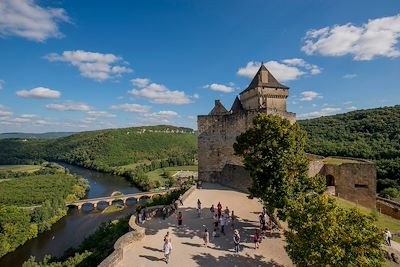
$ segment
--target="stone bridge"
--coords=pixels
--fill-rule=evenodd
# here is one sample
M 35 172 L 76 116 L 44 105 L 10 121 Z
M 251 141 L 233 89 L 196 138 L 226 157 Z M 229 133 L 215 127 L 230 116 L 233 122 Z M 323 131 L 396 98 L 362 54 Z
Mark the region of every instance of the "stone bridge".
M 84 204 L 92 204 L 95 210 L 100 202 L 105 203 L 107 203 L 110 207 L 114 202 L 118 201 L 122 201 L 124 205 L 125 205 L 128 200 L 135 200 L 136 203 L 140 202 L 144 202 L 151 198 L 155 196 L 160 196 L 165 194 L 177 188 L 172 188 L 170 189 L 157 192 L 146 192 L 130 194 L 125 194 L 113 196 L 104 197 L 88 199 L 84 199 L 70 203 L 65 204 L 68 207 L 76 207 L 80 210 Z

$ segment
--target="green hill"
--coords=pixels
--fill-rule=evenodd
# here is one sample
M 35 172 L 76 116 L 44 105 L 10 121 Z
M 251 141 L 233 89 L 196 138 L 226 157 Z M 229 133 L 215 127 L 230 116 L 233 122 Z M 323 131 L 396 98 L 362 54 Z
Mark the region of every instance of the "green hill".
M 160 126 L 138 127 L 83 132 L 56 139 L 44 140 L 34 140 L 4 139 L 0 140 L 0 164 L 27 164 L 44 159 L 52 161 L 62 161 L 92 169 L 125 176 L 132 180 L 140 187 L 147 189 L 158 185 L 150 184 L 144 174 L 155 169 L 172 166 L 192 165 L 196 162 L 197 148 L 197 137 L 193 129 L 162 125 Z
M 329 155 L 355 157 L 374 160 L 377 164 L 378 172 L 378 191 L 382 190 L 389 186 L 392 187 L 400 184 L 400 105 L 395 105 L 397 106 L 353 111 L 347 113 L 313 119 L 304 120 L 298 121 L 302 128 L 308 133 L 307 152 L 327 156 Z

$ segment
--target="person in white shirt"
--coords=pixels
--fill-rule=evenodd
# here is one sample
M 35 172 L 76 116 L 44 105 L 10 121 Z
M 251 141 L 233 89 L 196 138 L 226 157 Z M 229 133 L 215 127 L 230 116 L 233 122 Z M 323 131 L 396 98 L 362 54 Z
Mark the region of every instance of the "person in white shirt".
M 392 234 L 391 233 L 388 229 L 387 227 L 385 230 L 385 236 L 384 234 L 385 238 L 385 241 L 388 246 L 392 246 L 391 245 Z
M 171 254 L 172 246 L 167 237 L 164 241 L 164 248 L 163 246 L 165 261 L 168 265 L 170 254 Z

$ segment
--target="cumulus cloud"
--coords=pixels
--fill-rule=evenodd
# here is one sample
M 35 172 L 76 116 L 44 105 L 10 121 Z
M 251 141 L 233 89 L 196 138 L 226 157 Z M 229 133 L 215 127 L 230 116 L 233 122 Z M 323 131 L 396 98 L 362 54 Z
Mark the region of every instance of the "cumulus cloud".
M 14 112 L 9 111 L 5 106 L 1 105 L 0 106 L 0 117 L 8 117 L 14 114 L 12 113 Z
M 298 79 L 298 78 L 307 74 L 315 75 L 321 73 L 321 69 L 316 65 L 310 64 L 302 59 L 296 58 L 291 59 L 286 59 L 281 62 L 275 61 L 269 61 L 264 64 L 267 68 L 277 80 L 283 82 Z M 261 65 L 261 62 L 253 61 L 249 61 L 245 67 L 240 68 L 237 72 L 238 75 L 250 78 L 254 77 Z
M 92 117 L 98 117 L 109 118 L 116 117 L 116 115 L 114 114 L 112 114 L 106 111 L 88 111 L 87 114 Z
M 144 86 L 139 89 L 133 89 L 128 91 L 131 95 L 147 98 L 150 102 L 160 104 L 171 104 L 178 105 L 187 104 L 191 102 L 189 97 L 184 91 L 172 90 L 168 89 L 165 85 L 155 83 L 151 83 Z
M 343 78 L 346 79 L 352 79 L 358 76 L 356 75 L 358 74 L 347 74 L 343 75 Z
M 58 24 L 61 22 L 71 22 L 64 9 L 60 8 L 54 8 L 42 7 L 38 5 L 32 0 L 2 0 L 0 3 L 0 36 L 16 36 L 35 41 L 42 42 L 49 38 L 60 38 L 64 35 L 60 32 Z
M 208 84 L 202 87 L 204 88 L 208 88 L 215 91 L 219 91 L 225 93 L 230 93 L 234 91 L 234 88 L 232 86 L 222 85 L 224 84 L 211 83 L 213 84 Z
M 397 45 L 400 34 L 400 14 L 397 15 L 368 20 L 368 22 L 360 26 L 357 26 L 350 23 L 317 29 L 310 30 L 306 33 L 304 46 L 302 47 L 302 51 L 309 55 L 316 54 L 327 56 L 335 56 L 352 55 L 355 60 L 370 60 L 378 56 L 394 58 L 400 56 L 400 51 Z
M 342 110 L 340 109 L 342 108 L 329 107 L 325 107 L 327 108 L 323 108 L 319 111 L 317 111 L 306 113 L 300 114 L 298 117 L 298 118 L 303 119 L 315 118 L 318 117 L 332 115 Z
M 58 91 L 43 87 L 37 87 L 30 90 L 25 90 L 17 91 L 16 94 L 17 95 L 21 97 L 27 98 L 46 99 L 52 99 L 59 98 L 61 95 L 62 94 Z
M 350 106 L 350 107 L 345 108 L 348 110 L 355 110 L 358 108 L 354 106 Z
M 113 105 L 112 104 L 111 109 L 116 110 L 120 110 L 128 112 L 142 113 L 147 112 L 149 111 L 151 107 L 149 106 L 137 104 L 131 104 L 125 103 L 127 104 Z
M 322 98 L 322 97 L 319 93 L 312 91 L 303 91 L 302 93 L 301 91 L 301 96 L 300 101 L 311 101 L 315 99 Z
M 56 61 L 67 62 L 79 69 L 81 75 L 88 78 L 92 79 L 96 81 L 102 81 L 120 76 L 124 73 L 131 73 L 133 70 L 128 67 L 120 65 L 115 65 L 122 62 L 122 64 L 126 64 L 121 57 L 116 56 L 112 54 L 106 54 L 93 52 L 89 52 L 81 50 L 74 51 L 65 51 L 61 54 L 54 53 L 48 54 L 45 58 L 52 62 Z
M 143 115 L 146 117 L 159 118 L 168 118 L 177 117 L 178 115 L 178 113 L 174 111 L 159 111 L 159 112 L 147 114 Z
M 132 85 L 140 87 L 144 87 L 148 85 L 150 82 L 150 80 L 146 78 L 135 78 L 137 79 L 132 79 L 131 81 Z
M 4 87 L 5 83 L 5 81 L 0 79 L 0 89 L 1 91 Z
M 84 103 L 79 103 L 70 101 L 66 101 L 62 103 L 58 103 L 48 104 L 45 106 L 46 109 L 58 111 L 79 111 L 86 112 L 91 110 L 92 108 L 88 105 Z

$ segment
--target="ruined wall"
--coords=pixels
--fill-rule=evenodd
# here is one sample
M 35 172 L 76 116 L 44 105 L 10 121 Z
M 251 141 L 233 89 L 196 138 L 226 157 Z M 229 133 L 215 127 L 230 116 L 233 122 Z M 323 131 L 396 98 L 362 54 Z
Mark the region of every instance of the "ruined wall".
M 377 197 L 376 206 L 376 207 L 379 212 L 392 217 L 392 218 L 399 219 L 400 219 L 400 203 L 388 199 Z
M 361 162 L 357 163 L 343 163 L 339 165 L 325 164 L 321 170 L 320 174 L 324 176 L 330 175 L 334 177 L 336 196 L 357 203 L 366 207 L 372 208 L 376 208 L 376 166 L 374 163 Z

